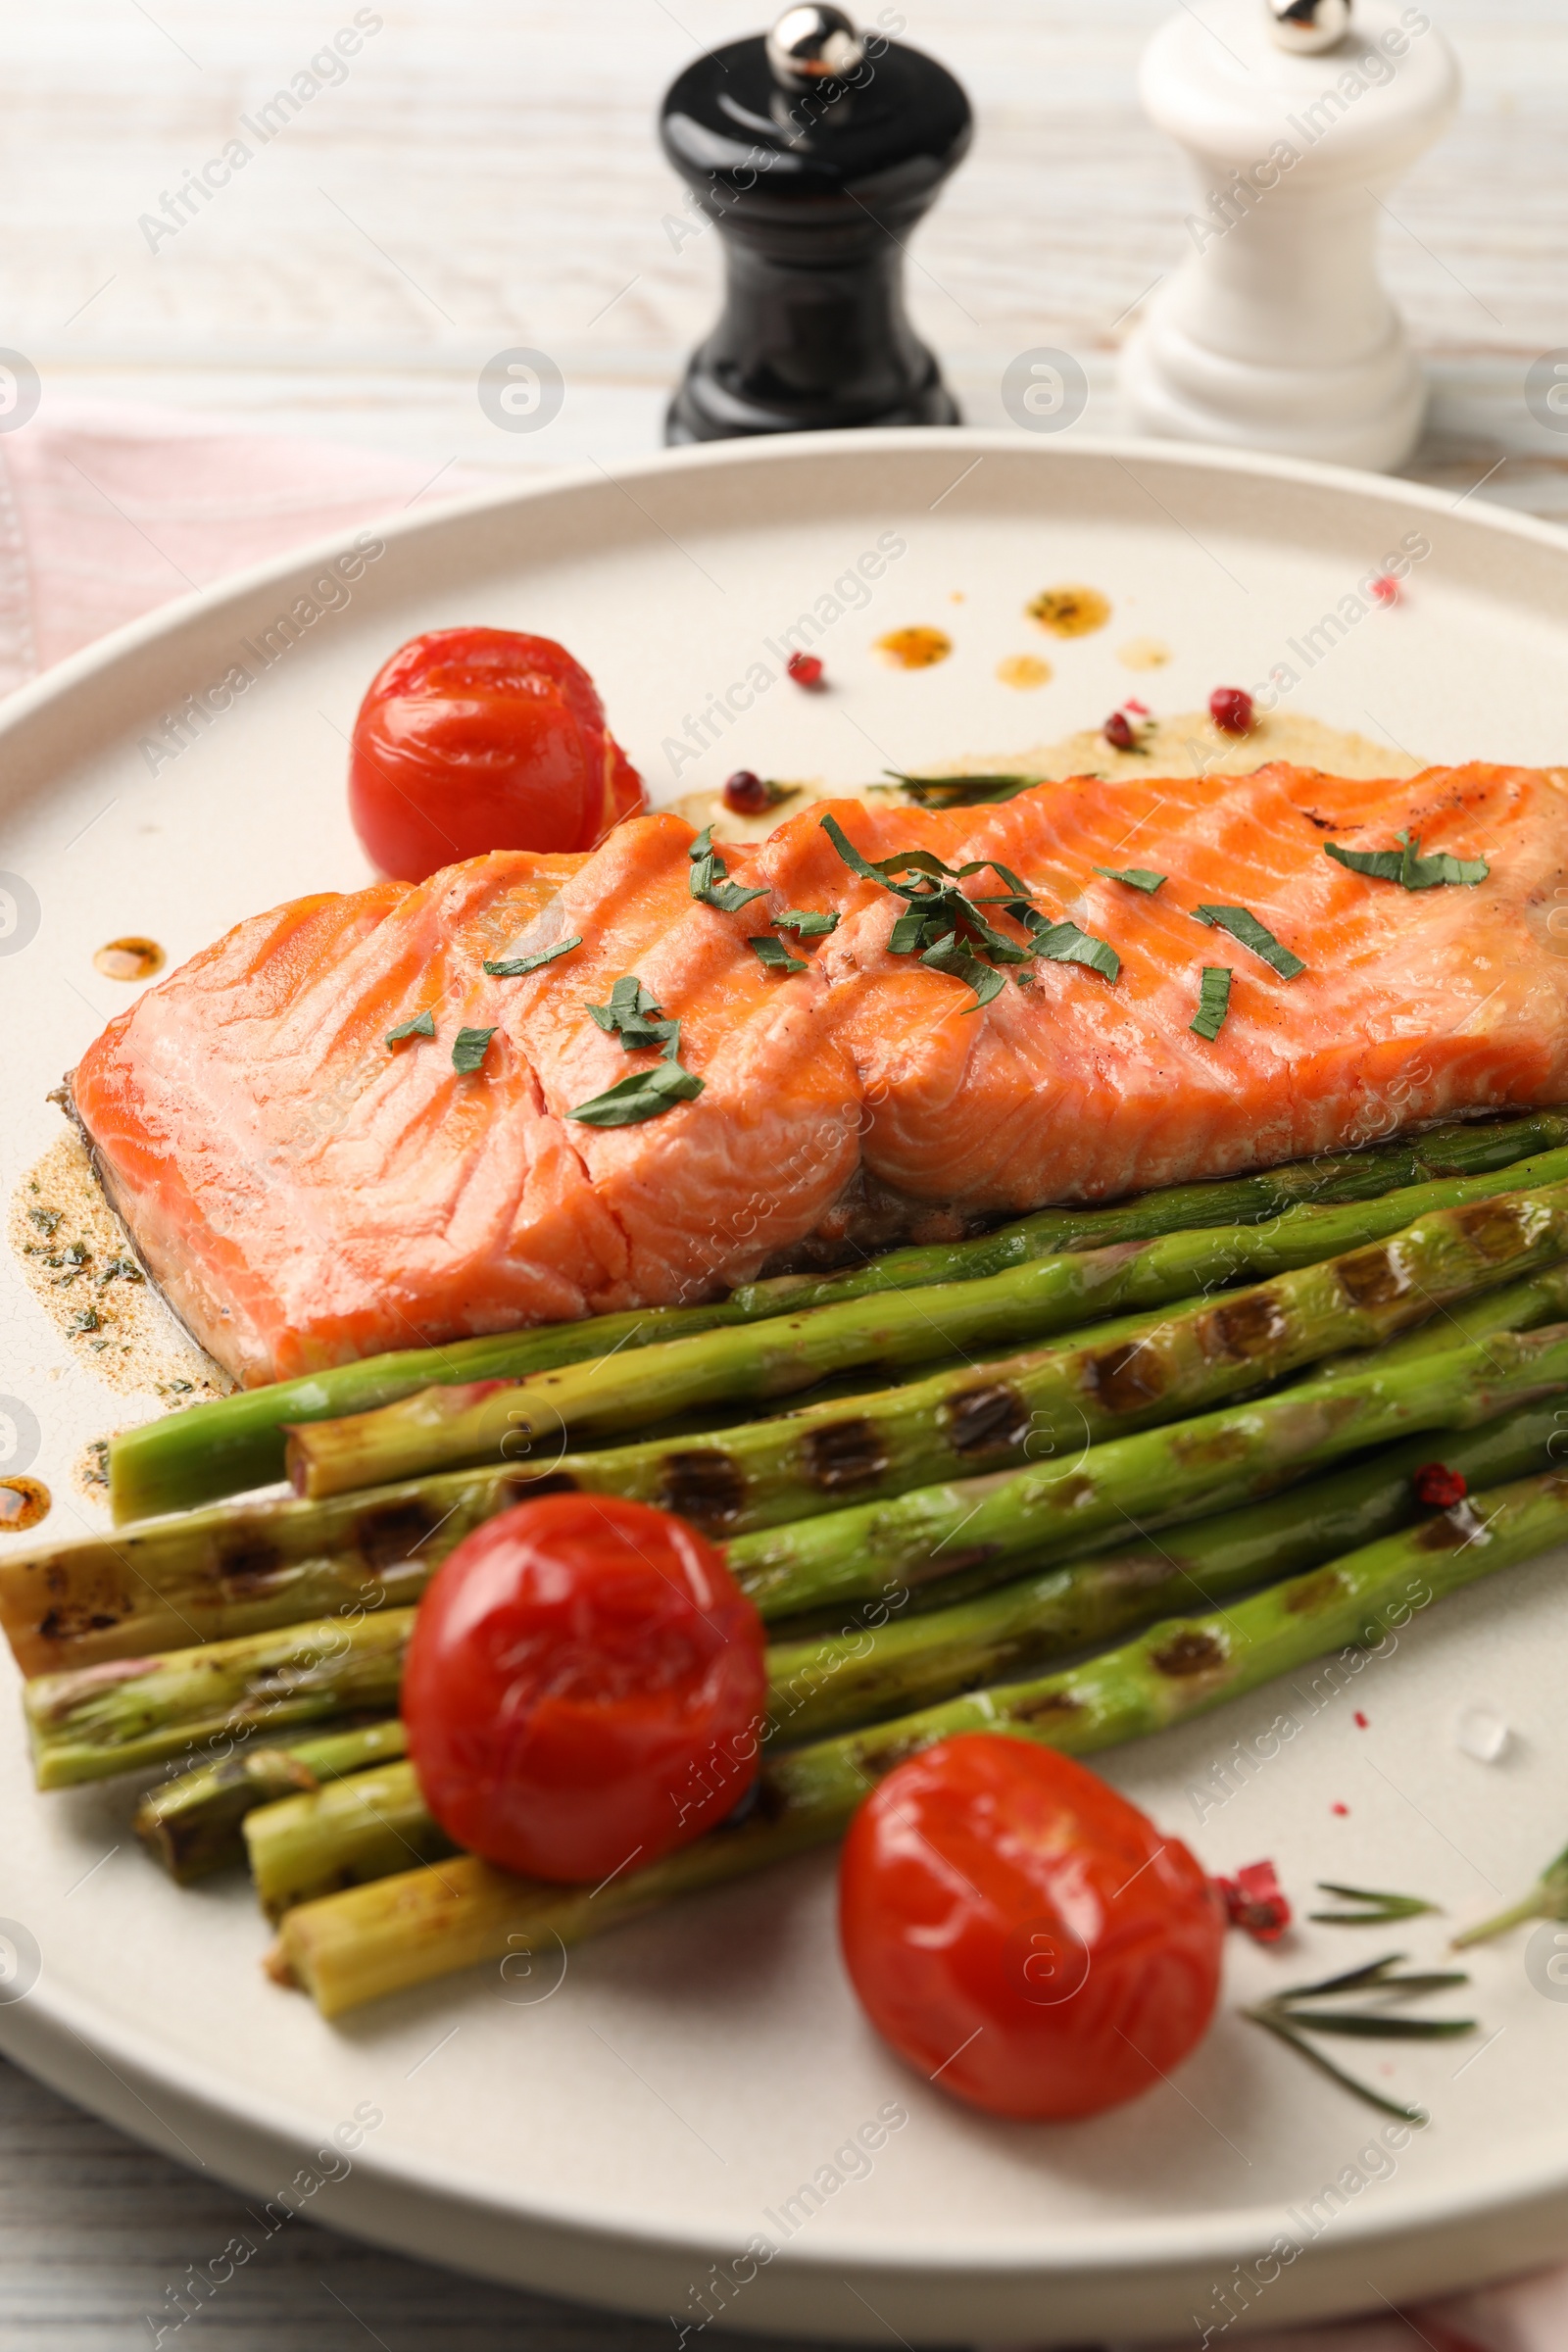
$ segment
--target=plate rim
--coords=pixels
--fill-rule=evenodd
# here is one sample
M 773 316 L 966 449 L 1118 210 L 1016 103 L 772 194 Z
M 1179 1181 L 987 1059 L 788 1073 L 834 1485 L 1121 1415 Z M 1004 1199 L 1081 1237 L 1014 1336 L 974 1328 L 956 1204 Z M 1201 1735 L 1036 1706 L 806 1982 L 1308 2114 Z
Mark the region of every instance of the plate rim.
M 1452 517 L 1475 493 L 1465 491 L 1456 502 L 1435 487 L 1396 475 L 1252 451 L 1169 439 L 1073 433 L 1048 437 L 1023 431 L 960 425 L 952 427 L 878 427 L 772 435 L 673 448 L 649 454 L 613 471 L 595 464 L 540 469 L 539 476 L 481 489 L 372 520 L 383 545 L 399 544 L 478 517 L 551 499 L 688 471 L 700 473 L 761 462 L 801 462 L 826 454 L 877 451 L 913 454 L 939 447 L 1032 456 L 1056 465 L 1077 458 L 1107 458 L 1129 470 L 1136 460 L 1222 474 L 1242 474 L 1363 496 L 1372 492 L 1417 511 Z M 347 523 L 280 555 L 267 558 L 165 603 L 84 646 L 5 698 L 0 708 L 0 743 L 24 727 L 41 711 L 138 652 L 262 590 L 317 568 L 340 549 L 350 527 Z M 1561 554 L 1568 553 L 1568 526 L 1485 501 L 1467 513 L 1464 526 L 1513 536 Z
M 354 521 L 171 600 L 74 653 L 8 697 L 0 712 L 0 750 L 153 646 L 174 644 L 195 626 L 321 567 L 358 529 L 373 529 L 386 551 L 542 503 L 681 475 L 807 463 L 831 455 L 1003 453 L 1050 466 L 1109 459 L 1139 482 L 1136 466 L 1286 482 L 1344 497 L 1374 498 L 1568 557 L 1568 528 L 1492 502 L 1471 506 L 1431 485 L 1341 466 L 1174 440 L 1076 433 L 1055 436 L 961 426 L 882 428 L 757 437 L 649 453 L 611 468 L 593 464 L 548 469 L 356 525 Z M 1283 2208 L 1260 2206 L 1185 2219 L 1085 2223 L 1073 2257 L 928 2244 L 913 2252 L 818 2255 L 785 2244 L 767 2268 L 802 2288 L 845 2277 L 884 2278 L 892 2267 L 918 2286 L 976 2291 L 1028 2277 L 1039 2288 L 1097 2278 L 1104 2327 L 1118 2278 L 1152 2288 L 1160 2273 L 1243 2255 L 1275 2235 Z M 80 2087 L 65 2036 L 96 2060 L 165 2088 L 206 2120 L 216 2141 L 238 2142 L 258 2132 L 303 2154 L 330 2134 L 305 2108 L 261 2091 L 237 2090 L 227 2078 L 44 1976 L 23 2001 L 0 2006 L 0 2050 L 70 2097 L 162 2148 L 166 2142 Z M 510 2197 L 444 2159 L 365 2147 L 354 2158 L 365 2186 L 431 2196 L 434 2214 L 457 2206 L 478 2219 L 610 2256 L 618 2249 L 682 2267 L 735 2250 L 671 2223 L 601 2222 L 545 2196 Z M 1494 2219 L 1544 2203 L 1568 2219 L 1568 2143 L 1559 2159 L 1527 2173 L 1521 2160 L 1478 2187 L 1413 2190 L 1336 2220 L 1335 2247 L 1362 2263 L 1370 2256 L 1429 2260 L 1433 2245 L 1458 2227 L 1471 2238 Z M 1353 2293 L 1332 2286 L 1328 2266 L 1304 2261 L 1274 2300 L 1281 2321 L 1354 2309 Z M 759 2295 L 756 2311 L 723 2319 L 740 2329 L 810 2325 L 796 2313 L 785 2320 Z M 73 759 L 91 756 L 85 742 L 111 739 L 113 717 L 95 712 Z M 235 2144 L 212 2163 L 220 2178 L 246 2179 Z M 1486 2271 L 1481 2257 L 1459 2263 L 1465 2278 Z M 652 2309 L 639 2292 L 623 2308 Z M 614 2293 L 608 2274 L 593 2290 Z M 835 2318 L 831 2332 L 856 2333 Z M 1096 2245 L 1120 2230 L 1123 2243 Z M 416 2249 L 442 2261 L 435 2245 Z M 349 2226 L 374 2236 L 364 2219 Z

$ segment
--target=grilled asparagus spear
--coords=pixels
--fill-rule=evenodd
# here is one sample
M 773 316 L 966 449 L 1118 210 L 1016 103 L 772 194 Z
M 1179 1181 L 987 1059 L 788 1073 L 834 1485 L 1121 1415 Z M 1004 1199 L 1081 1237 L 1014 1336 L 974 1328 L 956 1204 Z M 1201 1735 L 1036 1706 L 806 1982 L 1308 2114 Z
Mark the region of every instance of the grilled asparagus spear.
M 1493 1313 L 1490 1287 L 1515 1268 L 1568 1252 L 1568 1187 L 1549 1192 L 1430 1213 L 1388 1240 L 1208 1300 L 1134 1315 L 983 1367 L 968 1365 L 845 1400 L 833 1399 L 724 1431 L 559 1456 L 552 1463 L 445 1473 L 360 1494 L 215 1509 L 0 1562 L 0 1617 L 24 1673 L 38 1674 L 207 1640 L 226 1640 L 343 1608 L 413 1601 L 445 1554 L 480 1521 L 531 1493 L 567 1487 L 630 1496 L 675 1510 L 720 1540 L 827 1511 L 851 1499 L 880 1499 L 938 1480 L 1051 1457 L 1193 1412 L 1268 1385 L 1333 1350 L 1384 1344 L 1418 1318 L 1448 1347 L 1521 1317 L 1517 1304 Z M 1559 1294 L 1568 1306 L 1568 1270 L 1541 1275 L 1533 1319 Z
M 277 1745 L 248 1747 L 181 1775 L 149 1791 L 137 1806 L 132 1825 L 141 1840 L 178 1884 L 190 1884 L 244 1855 L 241 1826 L 248 1814 L 286 1795 L 309 1790 L 404 1754 L 406 1743 L 401 1722 L 390 1720 Z
M 783 1618 L 825 1603 L 883 1598 L 962 1569 L 1000 1584 L 1029 1563 L 1063 1559 L 1133 1525 L 1157 1526 L 1233 1506 L 1347 1455 L 1420 1430 L 1472 1428 L 1568 1388 L 1568 1326 L 1505 1335 L 1382 1374 L 1374 1353 L 1360 1378 L 1302 1385 L 1280 1395 L 1084 1450 L 1080 1461 L 916 1490 L 885 1504 L 865 1505 L 741 1539 L 728 1547 L 731 1570 L 766 1615 Z M 386 1607 L 370 1614 L 33 1679 L 24 1693 L 39 1788 L 58 1788 L 191 1753 L 210 1742 L 394 1704 L 414 1609 Z
M 1425 1514 L 1412 1486 L 1413 1473 L 1432 1457 L 1432 1440 L 1423 1436 L 1267 1500 L 1073 1563 L 974 1603 L 965 1642 L 940 1619 L 913 1619 L 884 1633 L 849 1626 L 828 1642 L 772 1645 L 768 1655 L 770 1739 L 780 1746 L 878 1713 L 907 1709 L 1050 1656 L 1114 1638 L 1164 1614 L 1212 1607 L 1267 1578 L 1295 1574 L 1397 1530 Z M 259 1899 L 270 1918 L 303 1901 L 408 1867 L 408 1847 L 437 1834 L 411 1769 L 364 1775 L 315 1794 L 283 1792 L 250 1812 L 244 1832 Z M 1544 1465 L 1557 1425 L 1554 1406 L 1544 1404 L 1443 1441 L 1443 1461 L 1477 1487 L 1501 1484 Z M 1026 1601 L 1039 1589 L 1038 1610 L 1032 1618 Z M 366 1782 L 368 1805 L 354 1793 Z
M 1233 1506 L 1356 1451 L 1424 1430 L 1474 1428 L 1520 1404 L 1560 1393 L 1568 1374 L 1568 1325 L 1502 1335 L 1385 1371 L 1373 1353 L 1360 1374 L 1300 1384 L 1280 1394 L 1085 1449 L 1078 1460 L 913 1490 L 888 1502 L 860 1505 L 738 1539 L 728 1546 L 731 1571 L 770 1619 L 903 1592 L 911 1585 L 963 1571 L 995 1585 L 1031 1562 L 1043 1565 L 1119 1536 L 1129 1523 L 1147 1529 Z
M 1166 1622 L 1120 1648 L 1037 1681 L 1003 1686 L 776 1757 L 762 1767 L 756 1798 L 739 1819 L 646 1869 L 623 1871 L 596 1889 L 552 1886 L 509 1876 L 470 1856 L 461 1856 L 299 1905 L 284 1917 L 271 1973 L 307 1989 L 329 2018 L 370 2000 L 477 1963 L 585 1936 L 691 1892 L 837 1838 L 868 1788 L 906 1756 L 960 1731 L 1019 1734 L 1081 1755 L 1164 1729 L 1336 1650 L 1378 1642 L 1441 1597 L 1548 1548 L 1568 1536 L 1568 1479 L 1549 1473 L 1476 1495 L 1484 1541 L 1446 1515 L 1393 1536 L 1213 1614 Z
M 1368 1202 L 1293 1209 L 1269 1225 L 1178 1232 L 1144 1244 L 1057 1254 L 987 1278 L 797 1311 L 755 1326 L 713 1332 L 539 1375 L 524 1382 L 432 1387 L 377 1410 L 296 1428 L 287 1454 L 296 1491 L 316 1497 L 486 1459 L 550 1463 L 566 1449 L 704 1406 L 784 1396 L 859 1365 L 904 1366 L 954 1352 L 989 1354 L 1107 1315 L 1161 1305 L 1237 1283 L 1247 1275 L 1271 1277 L 1341 1254 L 1365 1251 L 1366 1265 L 1344 1283 L 1346 1297 L 1365 1305 L 1396 1300 L 1407 1288 L 1399 1258 L 1410 1227 L 1447 1209 L 1498 1278 L 1553 1259 L 1544 1224 L 1568 1199 L 1568 1151 L 1504 1173 L 1410 1188 Z M 1540 1256 L 1530 1254 L 1537 1228 L 1544 1244 Z
M 1265 1220 L 1303 1201 L 1356 1200 L 1403 1186 L 1501 1169 L 1568 1143 L 1568 1113 L 1544 1110 L 1509 1120 L 1455 1123 L 1359 1151 L 1325 1154 L 1260 1174 L 1162 1189 L 1110 1207 L 1091 1205 L 1046 1210 L 967 1241 L 893 1251 L 846 1274 L 799 1275 L 742 1287 L 716 1303 L 611 1314 L 552 1327 L 390 1353 L 221 1399 L 120 1435 L 110 1446 L 111 1499 L 117 1524 L 189 1507 L 282 1477 L 285 1427 L 372 1409 L 437 1382 L 514 1378 L 649 1345 L 863 1295 L 989 1275 L 1046 1253 L 1144 1240 L 1184 1228 Z

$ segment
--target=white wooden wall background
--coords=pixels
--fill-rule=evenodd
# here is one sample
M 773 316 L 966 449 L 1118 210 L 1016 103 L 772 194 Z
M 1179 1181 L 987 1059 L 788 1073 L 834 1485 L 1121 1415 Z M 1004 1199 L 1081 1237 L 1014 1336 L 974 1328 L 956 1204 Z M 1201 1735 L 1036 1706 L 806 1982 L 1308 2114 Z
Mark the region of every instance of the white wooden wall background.
M 496 469 L 619 458 L 656 446 L 668 385 L 715 307 L 717 239 L 671 236 L 682 191 L 661 160 L 651 123 L 662 88 L 691 54 L 760 24 L 755 0 L 375 0 L 379 24 L 338 85 L 320 91 L 195 218 L 152 251 L 138 222 L 355 18 L 358 0 L 0 0 L 0 342 L 31 357 L 49 394 L 219 410 L 247 424 L 402 450 L 437 470 L 453 460 Z M 953 65 L 977 105 L 977 146 L 917 241 L 910 303 L 973 422 L 1004 422 L 997 381 L 1017 350 L 1050 343 L 1078 353 L 1095 387 L 1086 426 L 1112 427 L 1114 348 L 1132 310 L 1183 250 L 1184 176 L 1133 98 L 1135 57 L 1171 0 L 900 0 L 909 38 Z M 1383 261 L 1434 377 L 1430 430 L 1411 471 L 1487 497 L 1568 517 L 1568 444 L 1526 415 L 1522 380 L 1533 358 L 1568 343 L 1568 7 L 1563 0 L 1426 0 L 1463 56 L 1468 93 L 1461 121 L 1394 197 Z M 0 2066 L 0 2352 L 120 2352 L 150 2345 L 166 2289 L 240 2210 L 226 2190 L 186 2175 Z M 377 2342 L 385 2352 L 635 2352 L 666 2332 L 449 2278 L 302 2225 L 189 2327 L 207 2352 L 350 2352 Z M 478 409 L 474 379 L 492 353 L 521 344 L 549 351 L 567 379 L 562 415 L 534 435 L 504 434 Z
M 2 0 L 7 76 L 0 108 L 0 342 L 25 350 L 58 391 L 218 408 L 248 419 L 510 469 L 653 446 L 671 376 L 713 313 L 717 236 L 671 237 L 682 191 L 660 158 L 651 122 L 662 87 L 695 50 L 756 27 L 758 0 L 376 0 L 381 23 L 336 87 L 324 88 L 181 230 L 150 251 L 137 222 L 354 18 L 356 0 L 272 0 L 261 9 L 198 0 Z M 1004 421 L 997 379 L 1021 347 L 1054 342 L 1081 355 L 1097 388 L 1086 425 L 1110 425 L 1112 354 L 1132 308 L 1182 251 L 1187 192 L 1178 160 L 1143 121 L 1132 90 L 1136 53 L 1170 0 L 898 0 L 908 34 L 955 65 L 977 105 L 977 145 L 916 242 L 911 304 L 976 422 Z M 1568 441 L 1529 422 L 1520 394 L 1528 361 L 1568 338 L 1568 176 L 1560 158 L 1568 89 L 1568 13 L 1559 0 L 1430 0 L 1463 56 L 1469 88 L 1463 119 L 1395 197 L 1384 242 L 1387 272 L 1433 365 L 1437 396 L 1419 472 L 1466 487 L 1507 451 L 1492 494 L 1544 512 L 1568 505 Z M 525 343 L 553 354 L 569 387 L 562 416 L 539 435 L 506 434 L 484 418 L 474 393 L 478 367 L 497 350 Z

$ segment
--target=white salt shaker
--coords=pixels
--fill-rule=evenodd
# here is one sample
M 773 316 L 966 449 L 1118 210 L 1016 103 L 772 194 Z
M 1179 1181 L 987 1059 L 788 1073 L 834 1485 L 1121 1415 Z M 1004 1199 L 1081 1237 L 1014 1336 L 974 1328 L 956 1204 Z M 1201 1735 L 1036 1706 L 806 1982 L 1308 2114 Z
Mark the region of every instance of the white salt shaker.
M 1129 422 L 1141 433 L 1244 446 L 1365 467 L 1392 468 L 1409 455 L 1420 433 L 1426 387 L 1398 317 L 1375 270 L 1374 250 L 1386 194 L 1450 121 L 1460 93 L 1457 62 L 1424 7 L 1396 0 L 1199 0 L 1163 24 L 1145 49 L 1140 95 L 1152 120 L 1190 152 L 1201 194 L 1186 220 L 1187 257 L 1157 292 L 1123 354 L 1122 388 Z

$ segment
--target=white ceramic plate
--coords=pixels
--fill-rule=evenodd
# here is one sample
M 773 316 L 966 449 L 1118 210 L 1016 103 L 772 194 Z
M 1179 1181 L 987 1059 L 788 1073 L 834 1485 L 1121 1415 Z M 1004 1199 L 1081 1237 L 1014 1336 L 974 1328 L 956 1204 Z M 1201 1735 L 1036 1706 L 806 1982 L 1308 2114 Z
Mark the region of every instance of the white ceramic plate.
M 696 2325 L 722 2305 L 731 2326 L 918 2341 L 1220 2331 L 1219 2290 L 1282 2235 L 1303 2249 L 1249 2273 L 1256 2322 L 1377 2304 L 1559 2254 L 1568 2218 L 1567 2006 L 1521 1936 L 1475 1958 L 1476 2039 L 1366 2057 L 1373 2079 L 1431 2106 L 1432 2128 L 1391 2152 L 1374 2118 L 1234 2015 L 1244 1997 L 1389 1945 L 1435 1956 L 1442 1931 L 1420 1921 L 1395 1939 L 1309 1928 L 1285 1959 L 1236 1942 L 1223 2018 L 1180 2078 L 1134 2107 L 1070 2131 L 989 2124 L 904 2070 L 861 2024 L 835 1955 L 832 1858 L 819 1856 L 588 1945 L 532 1981 L 476 1973 L 327 2025 L 260 1973 L 265 1933 L 241 1884 L 176 1893 L 132 1846 L 123 1788 L 35 1798 L 12 1703 L 0 1708 L 5 1825 L 0 1908 L 41 1951 L 38 1982 L 0 2009 L 0 2047 L 121 2126 L 246 2186 L 258 2215 L 293 2180 L 309 2214 L 436 2260 Z M 153 763 L 139 747 L 183 697 L 216 681 L 319 578 L 327 549 L 195 597 L 53 672 L 0 719 L 0 866 L 36 896 L 37 935 L 0 959 L 7 1190 L 59 1130 L 44 1094 L 129 992 L 94 973 L 91 952 L 118 933 L 150 932 L 177 961 L 244 915 L 289 896 L 366 879 L 343 807 L 344 736 L 372 670 L 415 630 L 475 620 L 556 634 L 588 662 L 630 753 L 665 798 L 747 766 L 839 780 L 1062 736 L 1136 692 L 1173 711 L 1287 662 L 1303 674 L 1292 706 L 1438 759 L 1555 760 L 1568 646 L 1568 540 L 1531 521 L 1390 481 L 1169 448 L 955 433 L 855 435 L 690 452 L 608 476 L 596 470 L 398 523 L 356 586 L 177 758 Z M 1270 1690 L 1106 1761 L 1108 1774 L 1219 1870 L 1271 1854 L 1298 1894 L 1320 1877 L 1427 1891 L 1462 1919 L 1522 1888 L 1568 1836 L 1567 1604 L 1559 1556 L 1443 1604 L 1335 1701 Z M 0 1386 L 41 1424 L 37 1469 L 63 1498 L 81 1443 L 122 1418 L 13 1275 L 0 1294 Z M 778 638 L 888 533 L 900 548 L 868 596 L 824 630 L 834 693 L 811 697 L 779 678 Z M 1410 531 L 1431 541 L 1400 609 L 1352 621 L 1311 666 L 1297 647 Z M 1078 580 L 1114 600 L 1111 627 L 1069 644 L 1043 641 L 1021 610 L 1041 587 Z M 1286 1706 L 1304 1728 L 1200 1826 L 1190 1789 Z M 913 676 L 878 663 L 871 638 L 909 621 L 950 627 L 955 658 Z M 701 758 L 674 758 L 690 720 L 753 672 L 754 705 Z M 1506 1758 L 1489 1768 L 1459 1751 L 1455 1718 L 1475 1701 L 1494 1704 L 1514 1728 Z M 309 2156 L 365 2104 L 382 2119 L 328 2186 Z M 1000 656 L 1048 651 L 1056 681 L 1025 698 L 995 680 Z M 1114 650 L 1141 635 L 1168 641 L 1172 664 L 1135 680 Z M 870 2160 L 841 2150 L 892 2101 L 906 2118 Z M 725 2268 L 760 2233 L 773 2256 Z

